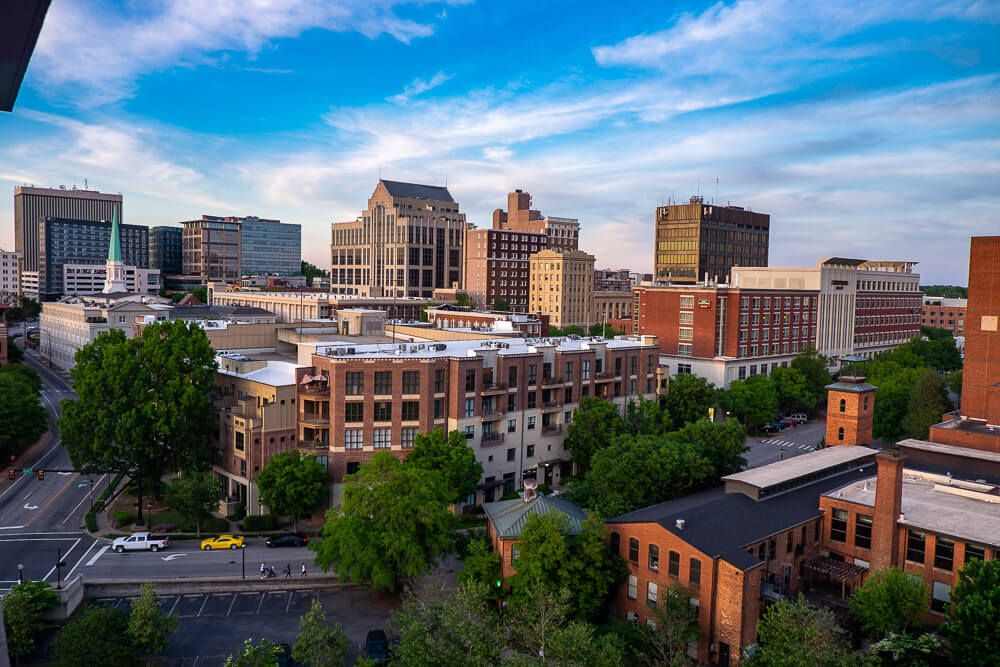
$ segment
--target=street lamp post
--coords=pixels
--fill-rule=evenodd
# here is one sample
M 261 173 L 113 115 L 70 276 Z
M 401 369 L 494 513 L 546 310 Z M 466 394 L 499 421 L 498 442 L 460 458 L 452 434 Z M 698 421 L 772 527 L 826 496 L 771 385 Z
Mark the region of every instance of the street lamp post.
M 65 562 L 62 557 L 61 548 L 57 549 L 57 561 L 56 565 L 57 577 L 57 590 L 61 590 L 61 568 L 65 566 Z
M 18 567 L 18 582 L 19 584 L 23 584 L 24 580 L 23 579 L 23 573 L 24 565 L 20 563 L 19 563 L 17 567 Z

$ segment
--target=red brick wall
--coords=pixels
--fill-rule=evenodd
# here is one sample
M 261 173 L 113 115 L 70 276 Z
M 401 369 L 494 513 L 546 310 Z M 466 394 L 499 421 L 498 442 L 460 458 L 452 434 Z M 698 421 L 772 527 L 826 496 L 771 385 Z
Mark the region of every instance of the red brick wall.
M 1000 453 L 1000 433 L 975 432 L 958 429 L 942 428 L 935 426 L 930 427 L 929 440 L 936 443 L 968 448 L 996 453 Z M 996 468 L 991 468 L 991 474 Z
M 922 308 L 922 317 L 921 322 L 922 326 L 950 330 L 954 336 L 963 336 L 965 327 L 966 307 L 947 306 L 924 304 Z
M 716 288 L 679 287 L 667 289 L 638 287 L 634 289 L 638 294 L 640 303 L 638 311 L 632 313 L 638 324 L 640 334 L 658 335 L 661 352 L 675 356 L 678 352 L 678 343 L 683 342 L 692 344 L 692 357 L 715 357 L 716 341 L 716 298 L 717 292 Z M 693 327 L 693 341 L 680 341 L 678 336 L 681 295 L 694 295 L 693 315 L 694 323 L 690 325 L 682 325 Z M 708 300 L 707 307 L 699 307 L 698 300 Z
M 873 439 L 873 416 L 875 397 L 875 391 L 859 393 L 848 391 L 828 390 L 828 398 L 826 432 L 826 442 L 828 446 L 839 445 L 869 445 Z M 841 399 L 846 403 L 844 412 L 839 411 Z M 844 439 L 839 438 L 839 428 L 844 428 Z
M 1000 365 L 1000 331 L 983 330 L 984 318 L 1000 318 L 1000 236 L 972 237 L 970 254 L 964 371 L 961 404 L 961 414 L 978 419 L 984 419 L 993 424 L 1000 424 Z

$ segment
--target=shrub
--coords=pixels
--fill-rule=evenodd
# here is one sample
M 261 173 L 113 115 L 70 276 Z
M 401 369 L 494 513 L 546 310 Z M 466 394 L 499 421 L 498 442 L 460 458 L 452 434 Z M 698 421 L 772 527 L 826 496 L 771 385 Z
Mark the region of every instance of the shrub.
M 89 532 L 97 532 L 97 523 L 96 514 L 93 512 L 89 512 L 84 516 L 86 528 Z
M 244 532 L 263 531 L 269 531 L 277 529 L 277 517 L 273 515 L 269 514 L 267 515 L 247 515 L 243 520 L 241 524 L 241 528 Z
M 112 522 L 115 527 L 121 527 L 133 523 L 134 517 L 133 513 L 125 510 L 118 510 L 111 513 Z

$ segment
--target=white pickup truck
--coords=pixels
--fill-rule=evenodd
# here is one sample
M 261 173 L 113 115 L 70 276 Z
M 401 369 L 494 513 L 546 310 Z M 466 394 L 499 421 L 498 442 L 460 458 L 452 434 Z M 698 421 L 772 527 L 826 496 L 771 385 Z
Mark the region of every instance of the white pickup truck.
M 116 552 L 121 553 L 125 551 L 142 550 L 147 550 L 155 552 L 168 547 L 168 538 L 151 534 L 147 532 L 139 532 L 131 535 L 117 538 L 112 542 L 112 547 Z

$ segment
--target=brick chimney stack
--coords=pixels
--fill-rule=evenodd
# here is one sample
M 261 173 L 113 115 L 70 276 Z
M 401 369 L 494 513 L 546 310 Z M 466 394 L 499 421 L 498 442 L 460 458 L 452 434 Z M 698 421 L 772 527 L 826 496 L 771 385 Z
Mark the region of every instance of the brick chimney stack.
M 876 455 L 877 472 L 875 505 L 872 530 L 871 570 L 877 570 L 897 565 L 899 561 L 899 532 L 897 524 L 902 508 L 903 461 L 906 457 L 896 450 L 885 450 Z

